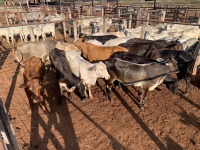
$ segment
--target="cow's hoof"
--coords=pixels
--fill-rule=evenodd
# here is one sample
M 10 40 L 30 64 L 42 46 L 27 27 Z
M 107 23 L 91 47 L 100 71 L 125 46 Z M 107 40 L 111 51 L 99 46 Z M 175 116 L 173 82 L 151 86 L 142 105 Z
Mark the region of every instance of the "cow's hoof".
M 85 98 L 80 100 L 83 102 L 87 101 L 86 100 Z
M 144 104 L 139 104 L 140 109 L 143 110 L 144 110 Z
M 114 100 L 113 99 L 109 99 L 111 104 L 115 103 L 114 102 Z
M 73 102 L 73 98 L 69 98 L 70 101 Z
M 28 111 L 28 116 L 30 117 L 32 114 L 32 110 L 30 108 Z
M 68 92 L 70 92 L 75 91 L 73 90 L 77 87 L 75 86 L 73 86 L 73 88 L 72 86 Z

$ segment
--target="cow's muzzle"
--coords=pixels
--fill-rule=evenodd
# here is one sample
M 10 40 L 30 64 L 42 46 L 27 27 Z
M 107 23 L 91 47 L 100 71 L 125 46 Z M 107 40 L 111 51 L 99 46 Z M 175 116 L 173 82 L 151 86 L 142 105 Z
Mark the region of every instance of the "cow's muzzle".
M 39 97 L 32 97 L 34 103 L 39 103 L 41 100 Z

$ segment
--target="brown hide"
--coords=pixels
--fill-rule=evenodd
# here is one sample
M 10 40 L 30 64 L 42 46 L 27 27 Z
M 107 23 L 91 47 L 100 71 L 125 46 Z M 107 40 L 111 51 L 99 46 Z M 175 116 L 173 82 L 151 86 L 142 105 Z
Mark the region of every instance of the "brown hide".
M 87 59 L 91 62 L 99 60 L 105 60 L 109 58 L 110 58 L 110 56 L 116 52 L 127 52 L 129 51 L 125 48 L 120 46 L 116 46 L 108 47 L 97 46 L 93 44 L 87 43 L 86 42 L 84 38 L 79 38 L 75 43 L 76 46 L 80 47 L 83 54 Z
M 45 101 L 43 97 L 44 94 L 43 85 L 47 84 L 46 83 L 46 81 L 43 81 L 43 64 L 41 59 L 33 56 L 28 61 L 27 59 L 24 63 L 24 74 L 23 72 L 24 80 L 24 84 L 20 85 L 20 88 L 25 88 L 25 91 L 28 98 L 29 99 L 30 109 L 28 113 L 31 114 L 32 111 L 31 111 L 33 103 L 37 103 L 40 102 L 43 110 L 46 114 L 46 108 Z
M 34 78 L 37 78 L 42 80 L 43 79 L 43 75 L 42 70 L 43 64 L 40 58 L 34 57 L 35 56 L 31 57 L 28 61 L 27 59 L 24 63 L 24 76 L 28 81 Z

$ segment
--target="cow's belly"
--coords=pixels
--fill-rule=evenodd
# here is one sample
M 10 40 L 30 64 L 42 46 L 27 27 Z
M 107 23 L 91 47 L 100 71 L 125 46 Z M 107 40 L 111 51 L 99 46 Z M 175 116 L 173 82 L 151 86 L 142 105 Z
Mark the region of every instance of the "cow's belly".
M 151 91 L 155 89 L 156 87 L 162 83 L 165 77 L 164 75 L 164 77 L 157 79 L 155 83 L 153 84 L 151 84 L 153 85 L 149 87 L 149 91 Z

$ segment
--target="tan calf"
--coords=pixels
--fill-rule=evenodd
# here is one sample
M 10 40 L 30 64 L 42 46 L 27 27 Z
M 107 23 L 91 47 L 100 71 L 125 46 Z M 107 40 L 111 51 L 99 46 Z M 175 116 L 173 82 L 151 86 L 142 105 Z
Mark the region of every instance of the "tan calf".
M 43 71 L 43 63 L 41 59 L 33 56 L 34 57 L 32 57 L 24 62 L 24 71 L 23 75 L 24 79 L 24 83 L 19 86 L 21 88 L 25 88 L 25 91 L 27 96 L 29 100 L 30 107 L 28 113 L 31 114 L 32 112 L 32 107 L 33 103 L 40 103 L 44 112 L 46 113 L 46 108 L 45 101 L 43 95 L 44 97 L 44 88 L 43 86 L 49 82 L 43 80 L 44 76 Z
M 75 43 L 76 46 L 80 47 L 80 49 L 85 57 L 91 62 L 93 62 L 99 60 L 106 60 L 111 57 L 110 56 L 116 52 L 128 52 L 128 50 L 127 49 L 120 46 L 116 46 L 108 47 L 97 46 L 93 44 L 87 43 L 84 38 L 79 38 Z

